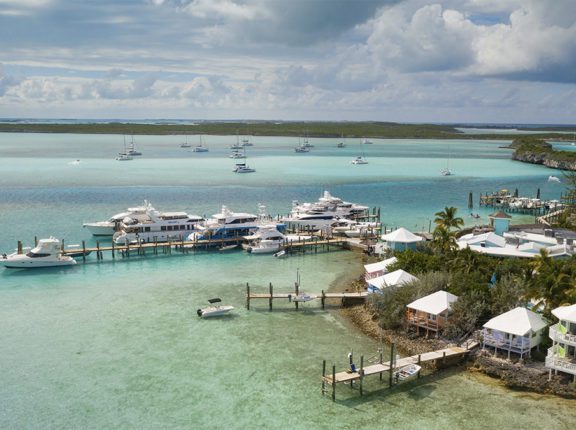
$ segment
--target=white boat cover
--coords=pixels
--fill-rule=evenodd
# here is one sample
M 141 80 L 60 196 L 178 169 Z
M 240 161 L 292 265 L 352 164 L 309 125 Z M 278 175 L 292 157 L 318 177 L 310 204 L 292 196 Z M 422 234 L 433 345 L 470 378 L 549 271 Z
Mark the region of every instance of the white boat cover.
M 512 334 L 518 336 L 524 336 L 532 332 L 537 332 L 539 331 L 548 325 L 545 319 L 539 315 L 523 307 L 517 307 L 488 321 L 483 327 L 505 333 Z

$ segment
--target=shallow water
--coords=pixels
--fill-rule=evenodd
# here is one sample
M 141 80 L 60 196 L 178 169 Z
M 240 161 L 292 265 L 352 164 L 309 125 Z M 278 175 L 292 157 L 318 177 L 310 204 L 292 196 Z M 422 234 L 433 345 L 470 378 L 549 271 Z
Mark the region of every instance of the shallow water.
M 246 282 L 256 291 L 267 291 L 269 281 L 277 291 L 289 291 L 299 272 L 304 292 L 315 293 L 357 276 L 362 267 L 359 254 L 343 251 L 278 259 L 235 252 L 224 255 L 204 252 L 155 257 L 94 261 L 64 269 L 30 271 L 0 270 L 0 428 L 8 428 L 302 428 L 479 428 L 521 428 L 571 429 L 576 417 L 572 402 L 514 393 L 464 372 L 448 370 L 391 391 L 384 390 L 376 379 L 366 381 L 364 398 L 345 386 L 338 387 L 336 404 L 320 394 L 322 359 L 342 370 L 347 365 L 347 352 L 373 357 L 378 347 L 333 311 L 322 311 L 317 303 L 306 303 L 297 313 L 289 303 L 275 300 L 273 312 L 267 312 L 267 301 L 253 302 L 251 311 L 244 309 Z M 123 140 L 117 136 L 25 135 L 0 134 L 0 250 L 11 250 L 17 241 L 54 235 L 70 243 L 93 239 L 80 227 L 83 221 L 100 220 L 148 198 L 160 210 L 185 210 L 201 214 L 216 213 L 222 203 L 234 209 L 256 211 L 257 202 L 264 202 L 272 213 L 287 213 L 292 199 L 315 200 L 323 188 L 351 201 L 382 207 L 385 223 L 425 228 L 433 213 L 447 205 L 459 205 L 464 213 L 469 190 L 477 193 L 515 187 L 529 192 L 541 186 L 543 197 L 556 197 L 564 187 L 545 183 L 549 170 L 507 160 L 498 142 L 450 143 L 450 166 L 457 174 L 447 179 L 437 175 L 446 162 L 444 142 L 376 141 L 366 152 L 370 165 L 353 167 L 348 163 L 356 154 L 350 143 L 344 154 L 320 139 L 310 156 L 290 153 L 295 142 L 276 137 L 256 142 L 252 158 L 258 171 L 252 175 L 233 175 L 225 147 L 236 139 L 225 137 L 206 139 L 212 151 L 207 154 L 180 153 L 180 137 L 137 137 L 137 144 L 144 158 L 123 164 L 112 160 Z M 235 316 L 216 320 L 199 320 L 194 311 L 215 296 L 236 307 Z M 80 165 L 67 164 L 78 157 Z

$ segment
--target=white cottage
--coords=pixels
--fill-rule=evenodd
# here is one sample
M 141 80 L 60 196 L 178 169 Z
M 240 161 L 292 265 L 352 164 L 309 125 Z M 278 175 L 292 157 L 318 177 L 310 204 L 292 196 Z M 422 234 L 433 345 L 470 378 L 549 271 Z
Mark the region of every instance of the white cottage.
M 382 235 L 381 239 L 385 241 L 385 247 L 392 250 L 397 251 L 402 251 L 408 249 L 416 250 L 416 243 L 425 239 L 420 236 L 414 234 L 408 230 L 401 227 L 389 233 Z
M 368 281 L 371 279 L 381 276 L 388 273 L 388 267 L 397 262 L 397 257 L 392 257 L 376 263 L 364 265 L 365 271 L 365 280 Z
M 509 359 L 511 353 L 516 353 L 523 357 L 526 353 L 529 357 L 532 349 L 540 344 L 542 340 L 544 330 L 548 323 L 539 315 L 522 307 L 517 307 L 488 321 L 483 327 L 483 349 L 487 346 L 495 348 L 495 355 L 498 349 L 507 351 Z
M 385 288 L 392 287 L 398 287 L 410 283 L 419 279 L 404 270 L 400 269 L 393 272 L 371 279 L 367 281 L 369 291 L 374 292 L 377 290 L 382 292 Z
M 407 305 L 407 311 L 406 315 L 407 323 L 416 327 L 418 334 L 421 327 L 426 330 L 426 336 L 431 331 L 436 333 L 437 337 L 440 330 L 443 330 L 446 324 L 449 320 L 452 303 L 456 301 L 458 297 L 445 291 L 441 290 L 419 299 Z
M 550 378 L 553 370 L 556 374 L 558 371 L 574 375 L 574 382 L 576 382 L 576 304 L 569 306 L 563 306 L 553 310 L 552 314 L 559 319 L 558 323 L 550 327 L 549 331 L 549 335 L 553 342 L 553 346 L 548 350 L 548 354 L 546 358 L 546 365 L 550 370 L 549 374 Z

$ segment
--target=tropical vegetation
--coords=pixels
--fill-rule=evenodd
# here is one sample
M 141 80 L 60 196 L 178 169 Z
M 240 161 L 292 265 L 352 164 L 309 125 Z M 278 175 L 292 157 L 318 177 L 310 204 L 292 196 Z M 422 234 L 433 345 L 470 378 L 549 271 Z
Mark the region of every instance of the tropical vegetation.
M 553 320 L 551 310 L 559 306 L 576 303 L 576 257 L 561 259 L 551 259 L 544 250 L 535 259 L 499 258 L 477 253 L 468 249 L 456 249 L 454 232 L 463 225 L 462 218 L 456 217 L 456 208 L 446 208 L 436 214 L 433 241 L 421 245 L 417 251 L 409 250 L 394 253 L 397 261 L 389 270 L 404 269 L 420 279 L 400 288 L 385 290 L 383 294 L 374 294 L 370 303 L 378 317 L 380 324 L 384 329 L 400 329 L 403 325 L 405 308 L 408 303 L 439 290 L 445 290 L 459 297 L 453 306 L 451 322 L 443 334 L 450 339 L 459 340 L 481 326 L 491 318 L 519 306 L 526 306 L 542 312 L 545 317 Z

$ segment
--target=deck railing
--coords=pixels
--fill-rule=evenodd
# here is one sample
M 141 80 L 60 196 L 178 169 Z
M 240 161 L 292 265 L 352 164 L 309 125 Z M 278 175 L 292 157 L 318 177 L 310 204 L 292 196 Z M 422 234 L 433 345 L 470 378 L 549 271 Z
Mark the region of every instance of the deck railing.
M 546 367 L 558 370 L 576 375 L 576 361 L 565 358 L 561 358 L 556 354 L 555 347 L 548 348 L 548 354 L 546 358 L 545 363 Z
M 549 328 L 549 337 L 557 342 L 561 342 L 576 346 L 576 335 L 567 333 L 567 334 L 561 333 L 559 329 L 560 323 L 557 323 Z
M 495 347 L 503 349 L 509 349 L 513 351 L 522 353 L 527 352 L 531 349 L 530 338 L 526 337 L 516 337 L 512 340 L 508 340 L 500 336 L 491 334 L 490 335 L 485 329 L 483 333 L 484 344 Z

